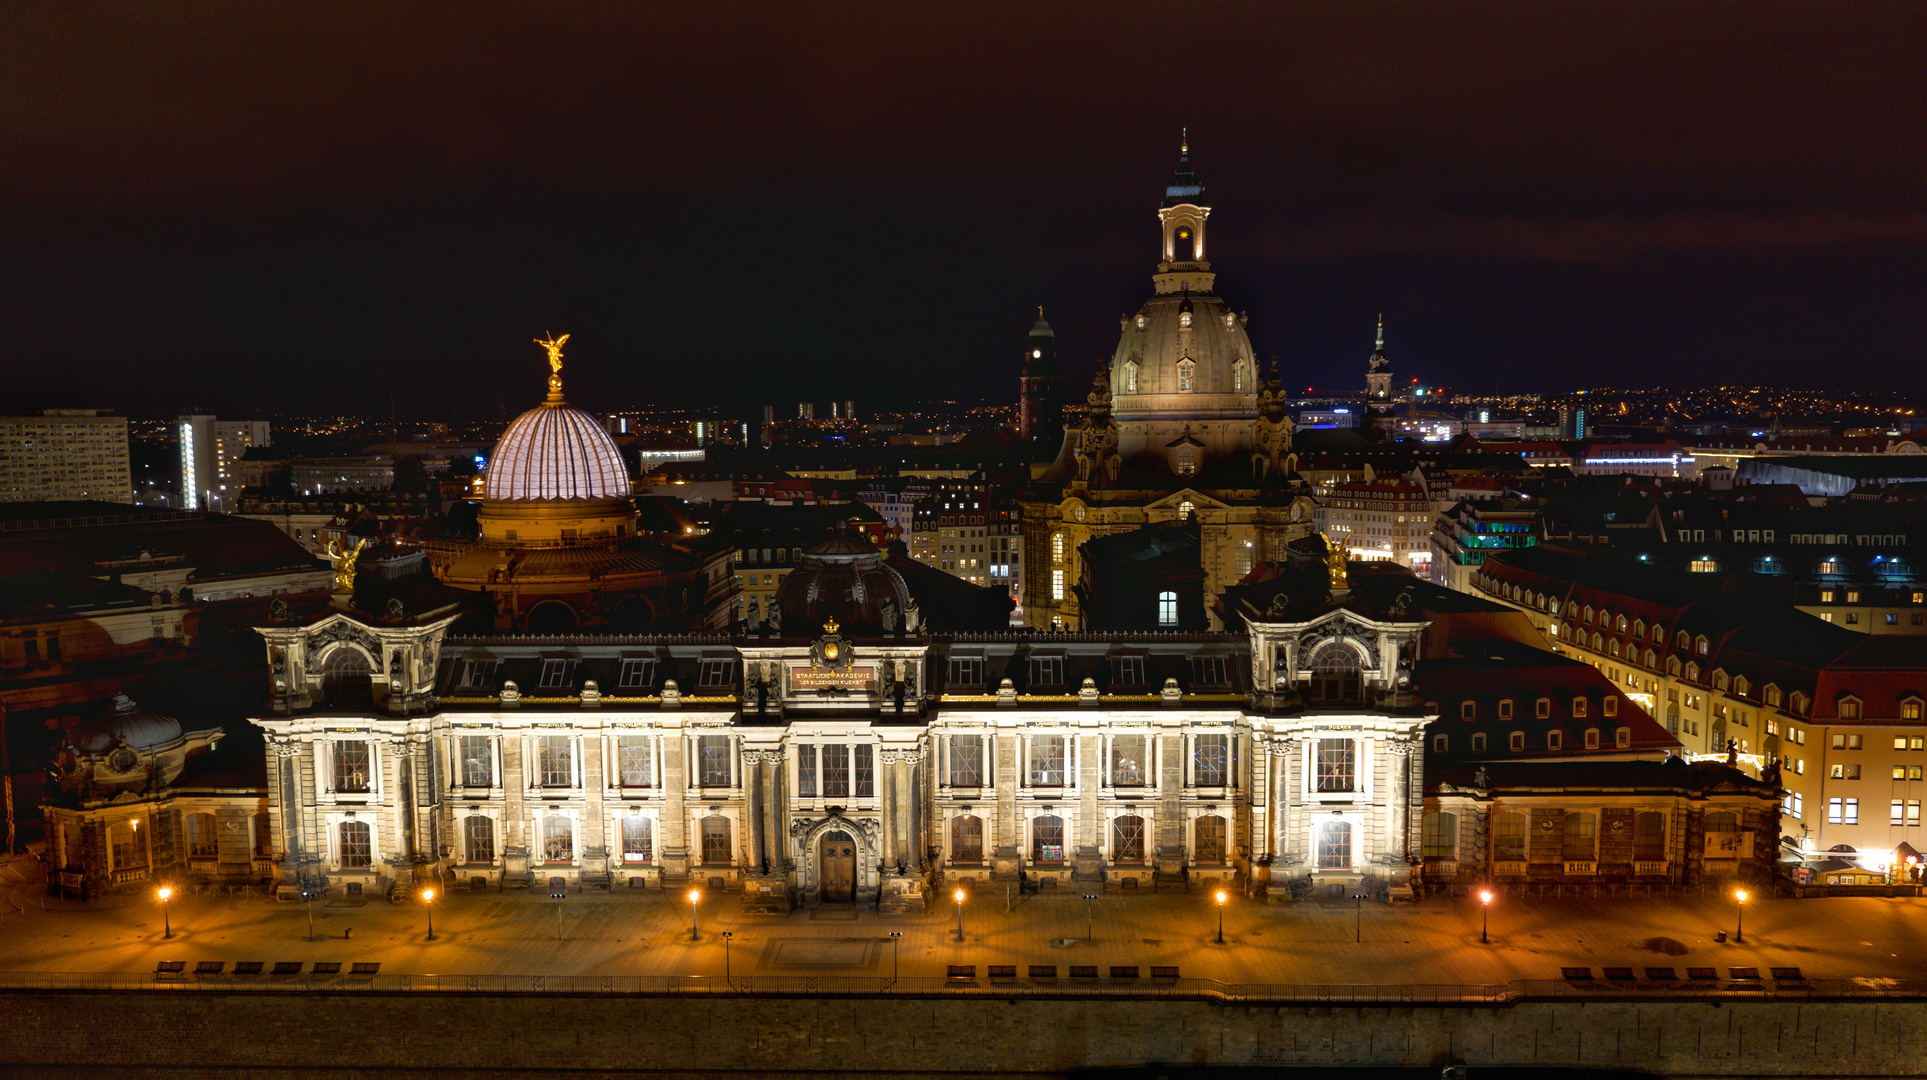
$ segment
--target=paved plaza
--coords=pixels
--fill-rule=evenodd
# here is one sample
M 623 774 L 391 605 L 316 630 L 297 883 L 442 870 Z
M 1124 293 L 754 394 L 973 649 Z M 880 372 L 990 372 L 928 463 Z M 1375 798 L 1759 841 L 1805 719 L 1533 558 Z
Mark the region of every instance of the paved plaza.
M 963 907 L 964 941 L 956 941 L 956 908 L 946 895 L 925 914 L 889 917 L 856 906 L 800 909 L 785 916 L 743 915 L 737 894 L 704 895 L 693 909 L 685 893 L 572 891 L 560 902 L 545 892 L 455 892 L 434 901 L 434 941 L 426 940 L 429 913 L 421 904 L 322 898 L 309 907 L 259 896 L 177 895 L 167 909 L 174 936 L 164 937 L 162 905 L 150 894 L 87 903 L 46 898 L 14 888 L 0 924 L 0 973 L 151 973 L 160 960 L 295 962 L 380 962 L 382 974 L 648 976 L 722 976 L 726 931 L 732 975 L 893 978 L 941 978 L 951 965 L 1060 965 L 1178 966 L 1184 978 L 1248 984 L 1480 985 L 1559 978 L 1563 967 L 1718 967 L 1799 968 L 1808 980 L 1920 979 L 1927 966 L 1927 899 L 1875 897 L 1748 901 L 1742 941 L 1733 940 L 1738 912 L 1730 899 L 1606 899 L 1498 898 L 1489 911 L 1489 943 L 1481 943 L 1481 907 L 1474 899 L 1441 897 L 1395 905 L 1337 898 L 1265 905 L 1232 894 L 1223 907 L 1223 942 L 1218 942 L 1219 908 L 1209 891 L 1173 891 L 1085 900 L 1077 895 L 971 895 Z

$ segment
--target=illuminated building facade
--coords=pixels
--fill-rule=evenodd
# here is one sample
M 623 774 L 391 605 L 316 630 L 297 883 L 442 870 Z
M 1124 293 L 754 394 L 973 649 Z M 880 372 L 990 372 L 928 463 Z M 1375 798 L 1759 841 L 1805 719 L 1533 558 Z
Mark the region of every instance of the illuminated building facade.
M 1334 483 L 1316 514 L 1319 530 L 1345 547 L 1353 559 L 1368 561 L 1393 561 L 1423 576 L 1430 576 L 1432 553 L 1433 504 L 1426 487 L 1403 477 L 1377 480 Z
M 1021 495 L 1025 575 L 1022 604 L 1028 626 L 1044 629 L 1076 629 L 1084 624 L 1073 587 L 1081 576 L 1076 552 L 1089 539 L 1195 515 L 1200 526 L 1207 595 L 1238 581 L 1258 560 L 1275 559 L 1285 542 L 1311 532 L 1314 506 L 1309 490 L 1298 478 L 1285 396 L 1275 372 L 1262 379 L 1243 316 L 1215 293 L 1216 276 L 1206 258 L 1205 229 L 1210 212 L 1188 160 L 1188 144 L 1158 211 L 1160 246 L 1151 299 L 1121 321 L 1119 342 L 1108 365 L 1096 376 L 1081 423 L 1065 429 L 1060 452 Z
M 106 410 L 49 409 L 18 416 L 0 416 L 0 502 L 90 500 L 118 503 L 133 503 L 126 418 L 109 414 Z
M 250 447 L 271 445 L 269 424 L 266 420 L 223 421 L 213 416 L 196 414 L 178 417 L 176 426 L 181 464 L 180 485 L 183 506 L 190 509 L 228 510 L 243 485 L 239 463 Z

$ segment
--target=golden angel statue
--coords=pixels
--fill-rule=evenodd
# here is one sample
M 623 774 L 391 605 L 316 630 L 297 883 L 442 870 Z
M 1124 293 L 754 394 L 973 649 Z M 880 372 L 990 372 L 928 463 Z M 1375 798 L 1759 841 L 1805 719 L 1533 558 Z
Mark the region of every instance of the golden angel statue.
M 1325 534 L 1319 533 L 1326 547 L 1326 561 L 1330 586 L 1334 590 L 1348 588 L 1347 569 L 1347 554 L 1344 548 Z
M 543 347 L 547 351 L 549 363 L 553 374 L 559 374 L 562 367 L 562 347 L 569 339 L 570 335 L 566 333 L 557 338 L 551 336 L 549 340 L 536 339 L 534 343 Z
M 353 591 L 356 572 L 356 561 L 368 541 L 364 538 L 358 540 L 352 549 L 343 550 L 338 547 L 336 541 L 331 539 L 324 553 L 334 563 L 334 591 Z

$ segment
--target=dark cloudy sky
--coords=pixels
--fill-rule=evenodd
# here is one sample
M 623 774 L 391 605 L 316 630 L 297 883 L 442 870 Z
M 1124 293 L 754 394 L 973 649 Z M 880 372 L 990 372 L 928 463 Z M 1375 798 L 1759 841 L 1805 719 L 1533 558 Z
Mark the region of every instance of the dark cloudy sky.
M 669 403 L 1013 396 L 1018 348 L 1041 302 L 1077 383 L 1114 347 L 1118 317 L 1147 296 L 1156 242 L 1155 209 L 1186 126 L 1209 205 L 1218 286 L 1295 386 L 1357 385 L 1379 310 L 1400 372 L 1481 390 L 1755 382 L 1914 387 L 1927 349 L 1927 18 L 1920 3 L 809 4 L 711 3 L 45 3 L 12 5 L 0 19 L 1 407 L 103 405 L 159 416 L 185 409 L 385 412 L 391 392 L 406 415 L 519 411 L 541 395 L 540 332 L 571 332 L 569 397 L 591 409 Z

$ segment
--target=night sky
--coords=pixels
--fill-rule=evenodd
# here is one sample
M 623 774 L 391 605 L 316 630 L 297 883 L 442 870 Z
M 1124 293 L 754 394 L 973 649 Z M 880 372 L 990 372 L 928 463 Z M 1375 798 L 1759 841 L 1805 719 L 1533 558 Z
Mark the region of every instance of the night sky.
M 1212 213 L 1208 238 L 1220 289 L 1293 387 L 1358 388 L 1380 310 L 1399 375 L 1479 391 L 1735 383 L 1911 389 L 1927 344 L 1927 9 L 1919 4 L 805 4 L 20 3 L 0 18 L 1 408 L 103 406 L 160 417 L 198 406 L 228 414 L 355 412 L 423 417 L 520 412 L 540 399 L 546 367 L 531 337 L 569 331 L 568 396 L 587 409 L 711 403 L 746 414 L 761 404 L 854 397 L 864 409 L 931 396 L 1014 400 L 1019 348 L 1042 303 L 1076 388 L 1115 346 L 1118 318 L 1150 295 L 1159 202 L 1185 126 Z

